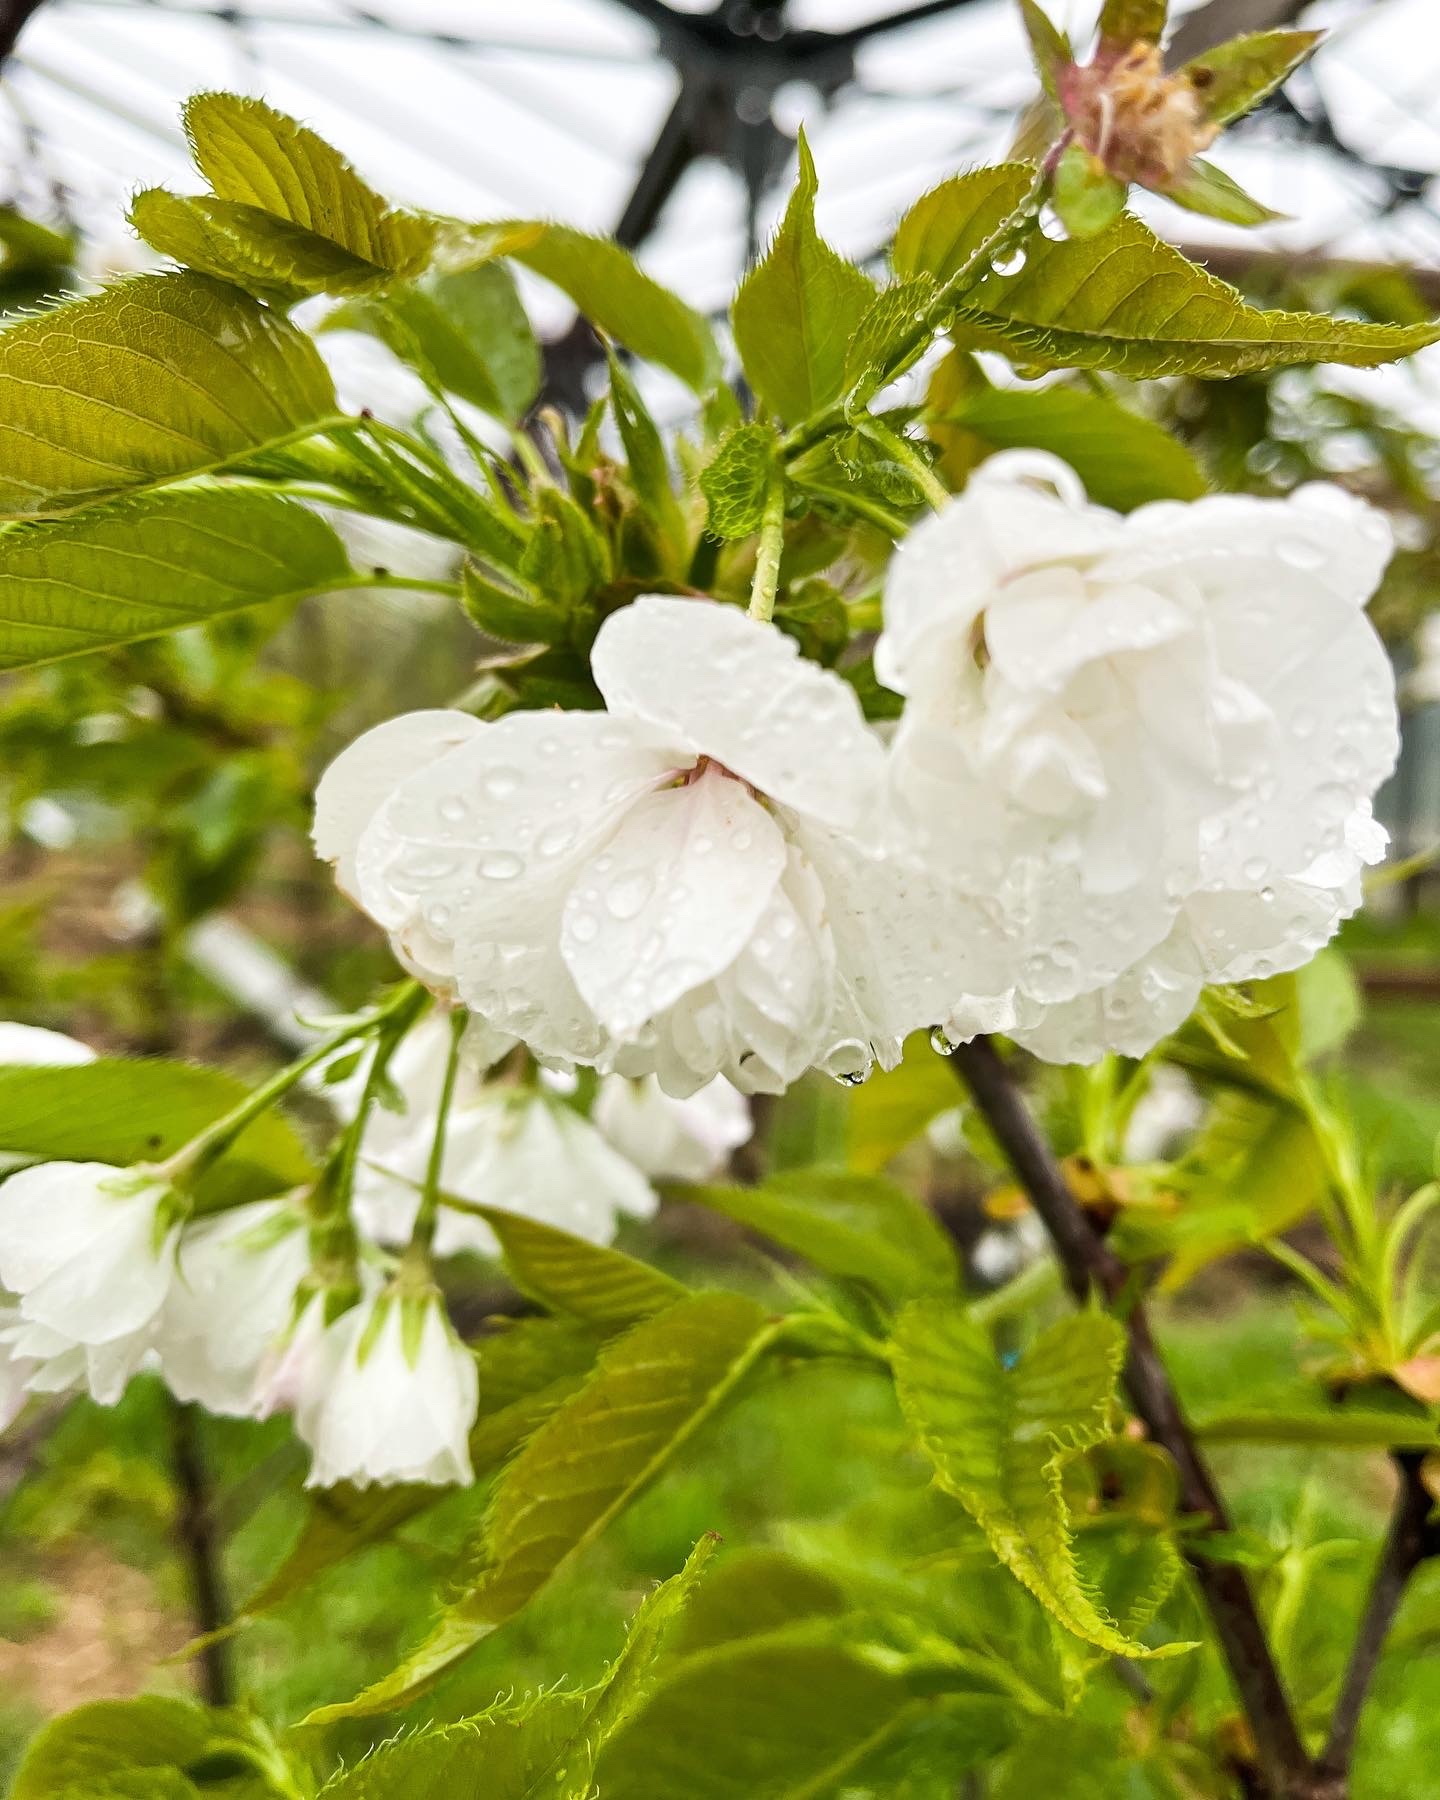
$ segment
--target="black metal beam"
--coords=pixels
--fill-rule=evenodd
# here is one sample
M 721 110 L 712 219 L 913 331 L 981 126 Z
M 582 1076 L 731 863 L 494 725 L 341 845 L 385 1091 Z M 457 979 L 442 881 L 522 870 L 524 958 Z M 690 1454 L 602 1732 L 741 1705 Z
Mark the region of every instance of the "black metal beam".
M 44 0 L 0 0 L 0 66 L 8 58 L 15 48 L 21 32 L 29 20 L 38 10 Z

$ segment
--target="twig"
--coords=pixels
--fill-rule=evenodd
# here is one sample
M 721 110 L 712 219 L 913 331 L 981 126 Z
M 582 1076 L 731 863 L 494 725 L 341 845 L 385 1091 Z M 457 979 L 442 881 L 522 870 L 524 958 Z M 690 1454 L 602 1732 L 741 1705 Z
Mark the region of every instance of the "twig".
M 1206 1518 L 1214 1530 L 1228 1530 L 1227 1512 L 1185 1420 L 1150 1331 L 1143 1305 L 1129 1303 L 1129 1272 L 1092 1227 L 992 1043 L 982 1037 L 953 1051 L 951 1060 L 1007 1156 L 1056 1247 L 1072 1292 L 1082 1301 L 1093 1287 L 1124 1312 L 1129 1344 L 1125 1377 L 1131 1400 L 1154 1441 L 1169 1453 L 1178 1468 L 1181 1508 Z M 1210 1562 L 1192 1551 L 1188 1556 L 1205 1599 L 1253 1737 L 1264 1778 L 1278 1800 L 1319 1800 L 1299 1732 L 1245 1574 L 1235 1565 Z
M 197 1430 L 197 1409 L 175 1401 L 172 1405 L 172 1466 L 179 1499 L 177 1530 L 189 1570 L 193 1612 L 198 1634 L 208 1637 L 226 1623 L 229 1614 L 210 1503 L 209 1479 Z M 205 1701 L 214 1706 L 231 1705 L 234 1695 L 229 1643 L 225 1639 L 208 1642 L 198 1657 L 201 1686 Z
M 1440 1527 L 1429 1522 L 1433 1501 L 1421 1477 L 1422 1453 L 1401 1451 L 1394 1458 L 1399 1475 L 1399 1487 L 1364 1614 L 1332 1718 L 1328 1741 L 1315 1769 L 1322 1784 L 1317 1790 L 1317 1800 L 1344 1795 L 1360 1717 L 1384 1644 L 1409 1579 L 1421 1562 L 1440 1553 Z

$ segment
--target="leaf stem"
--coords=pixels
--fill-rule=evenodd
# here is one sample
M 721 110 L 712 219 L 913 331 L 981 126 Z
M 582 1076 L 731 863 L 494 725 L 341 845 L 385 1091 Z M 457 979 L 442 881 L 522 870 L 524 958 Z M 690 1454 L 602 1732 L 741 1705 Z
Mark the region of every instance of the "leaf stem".
M 783 479 L 777 473 L 771 477 L 765 500 L 754 574 L 748 611 L 752 618 L 767 622 L 772 619 L 778 590 L 783 546 L 785 495 Z
M 350 1019 L 298 1059 L 276 1072 L 229 1112 L 207 1126 L 156 1169 L 154 1173 L 171 1182 L 195 1179 L 224 1154 L 246 1128 L 271 1108 L 309 1072 L 329 1059 L 343 1046 L 374 1031 L 410 1002 L 421 991 L 417 982 L 407 982 L 377 1006 Z
M 467 1020 L 464 1010 L 457 1006 L 451 1011 L 449 1052 L 437 1108 L 434 1131 L 423 1185 L 406 1257 L 408 1263 L 422 1265 L 427 1274 L 441 1205 L 441 1176 L 449 1117 L 459 1068 L 461 1042 Z
M 956 1048 L 949 1060 L 971 1093 L 1054 1242 L 1072 1292 L 1082 1303 L 1094 1289 L 1110 1302 L 1123 1304 L 1130 1291 L 1130 1273 L 1091 1225 L 993 1045 L 983 1037 Z M 1304 1746 L 1244 1571 L 1234 1565 L 1208 1562 L 1193 1546 L 1186 1553 L 1205 1600 L 1252 1734 L 1269 1792 L 1286 1800 L 1318 1800 Z M 1126 1382 L 1136 1413 L 1177 1465 L 1182 1510 L 1205 1518 L 1213 1530 L 1229 1530 L 1228 1514 L 1184 1416 L 1152 1336 L 1143 1305 L 1131 1304 L 1125 1314 L 1128 1343 Z

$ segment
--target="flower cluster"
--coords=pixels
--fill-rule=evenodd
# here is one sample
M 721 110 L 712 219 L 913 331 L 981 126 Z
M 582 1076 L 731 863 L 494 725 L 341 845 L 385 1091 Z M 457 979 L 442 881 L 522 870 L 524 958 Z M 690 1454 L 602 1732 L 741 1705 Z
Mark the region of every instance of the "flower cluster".
M 605 621 L 591 657 L 604 712 L 518 712 L 488 723 L 457 711 L 410 714 L 374 729 L 336 759 L 317 792 L 316 842 L 347 892 L 388 931 L 405 966 L 472 1012 L 491 1056 L 523 1041 L 544 1063 L 655 1077 L 668 1094 L 692 1094 L 721 1073 L 745 1092 L 778 1092 L 812 1065 L 848 1080 L 894 1062 L 909 1031 L 939 1025 L 953 1040 L 999 1028 L 1055 1061 L 1144 1052 L 1185 1018 L 1206 982 L 1233 982 L 1298 966 L 1359 903 L 1359 873 L 1385 846 L 1369 804 L 1397 753 L 1394 683 L 1388 659 L 1363 610 L 1390 551 L 1384 518 L 1340 489 L 1316 485 L 1281 501 L 1226 496 L 1144 507 L 1125 518 L 1088 503 L 1073 471 L 1052 457 L 1018 451 L 985 464 L 963 495 L 908 536 L 891 566 L 876 671 L 907 703 L 890 743 L 865 721 L 852 686 L 802 658 L 783 632 L 712 600 L 643 596 Z
M 162 1175 L 92 1162 L 49 1161 L 8 1175 L 0 1217 L 0 1430 L 33 1394 L 83 1390 L 112 1405 L 138 1369 L 154 1367 L 177 1397 L 230 1417 L 289 1412 L 312 1453 L 311 1484 L 469 1481 L 468 1435 L 479 1401 L 476 1359 L 455 1333 L 437 1288 L 383 1247 L 408 1242 L 436 1126 L 451 1036 L 447 1020 L 432 1012 L 401 1041 L 387 1069 L 397 1110 L 374 1108 L 362 1133 L 353 1202 L 363 1252 L 350 1278 L 312 1261 L 313 1219 L 305 1192 L 199 1215 Z M 476 1199 L 604 1244 L 613 1237 L 621 1214 L 648 1215 L 657 1203 L 649 1178 L 705 1178 L 750 1134 L 748 1107 L 723 1082 L 679 1103 L 649 1084 L 613 1078 L 596 1095 L 594 1124 L 551 1089 L 523 1078 L 489 1086 L 463 1068 L 447 1121 L 437 1253 L 497 1249 L 489 1227 L 462 1207 Z M 0 1055 L 15 1064 L 89 1060 L 89 1049 L 57 1034 L 0 1024 Z M 331 1089 L 343 1118 L 357 1108 L 355 1085 Z

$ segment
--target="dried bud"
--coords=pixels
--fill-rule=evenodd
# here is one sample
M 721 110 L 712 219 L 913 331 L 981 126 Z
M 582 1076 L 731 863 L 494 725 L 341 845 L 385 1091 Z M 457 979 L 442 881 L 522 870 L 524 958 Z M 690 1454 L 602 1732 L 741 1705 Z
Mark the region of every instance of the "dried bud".
M 1059 73 L 1059 92 L 1068 123 L 1087 151 L 1117 180 L 1164 191 L 1184 173 L 1193 158 L 1213 143 L 1219 128 L 1206 118 L 1199 93 L 1187 73 L 1166 74 L 1158 46 L 1139 40 L 1115 54 L 1104 49 L 1089 65 L 1071 65 Z

